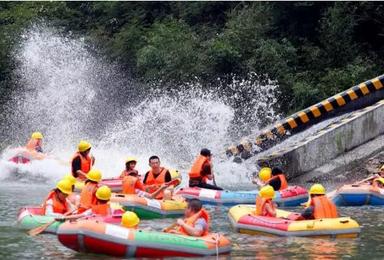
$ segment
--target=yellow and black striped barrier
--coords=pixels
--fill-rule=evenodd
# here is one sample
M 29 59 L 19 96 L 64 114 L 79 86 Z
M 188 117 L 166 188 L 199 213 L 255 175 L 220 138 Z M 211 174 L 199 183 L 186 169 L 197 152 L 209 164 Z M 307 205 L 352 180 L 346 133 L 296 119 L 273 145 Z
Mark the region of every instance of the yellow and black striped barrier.
M 310 145 L 331 132 L 337 131 L 338 128 L 342 128 L 347 125 L 351 125 L 361 117 L 366 114 L 368 118 L 376 118 L 376 123 L 370 124 L 375 126 L 378 130 L 374 131 L 370 129 L 363 139 L 360 144 L 372 139 L 381 134 L 384 128 L 380 128 L 378 123 L 381 119 L 380 117 L 371 115 L 376 111 L 383 110 L 384 106 L 384 98 L 374 104 L 361 109 L 356 110 L 348 115 L 330 123 L 314 132 L 309 136 L 291 143 L 287 145 L 258 157 L 256 163 L 261 167 L 274 165 L 278 165 L 283 167 L 288 178 L 292 178 L 297 177 L 303 173 L 308 172 L 335 158 L 341 153 L 354 149 L 356 144 L 349 140 L 350 136 L 350 132 L 346 131 L 339 131 L 339 134 L 345 136 L 344 141 L 342 137 L 335 138 L 334 142 L 338 148 L 323 150 L 321 146 L 317 149 L 312 148 L 317 144 Z M 315 151 L 315 152 L 310 155 L 311 151 Z M 324 140 L 319 142 L 324 144 Z M 369 128 L 369 122 L 366 127 Z M 363 131 L 367 131 L 365 127 Z M 317 157 L 317 152 L 320 155 Z M 315 161 L 312 159 L 316 157 Z
M 309 126 L 326 118 L 329 114 L 341 109 L 347 105 L 356 101 L 373 93 L 384 90 L 384 75 L 374 78 L 333 96 L 321 102 L 294 114 L 277 123 L 271 127 L 266 129 L 254 139 L 254 142 L 249 141 L 249 139 L 245 139 L 240 142 L 240 144 L 229 147 L 226 152 L 228 156 L 236 156 L 240 155 L 242 159 L 246 159 L 263 150 L 270 148 L 283 139 L 288 135 L 298 132 Z M 253 145 L 258 146 L 255 150 Z M 374 100 L 371 103 L 378 101 Z

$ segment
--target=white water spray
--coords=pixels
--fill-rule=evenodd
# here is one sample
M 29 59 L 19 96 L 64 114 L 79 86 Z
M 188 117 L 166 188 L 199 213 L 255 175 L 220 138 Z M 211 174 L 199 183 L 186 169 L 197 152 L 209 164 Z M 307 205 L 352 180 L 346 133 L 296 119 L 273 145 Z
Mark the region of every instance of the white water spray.
M 6 124 L 2 127 L 8 131 L 9 145 L 14 147 L 23 143 L 32 131 L 41 130 L 45 136 L 44 142 L 45 150 L 64 160 L 69 161 L 79 140 L 84 139 L 89 140 L 93 145 L 92 151 L 96 158 L 96 167 L 104 171 L 104 177 L 117 176 L 124 166 L 124 158 L 129 155 L 136 155 L 139 159 L 138 168 L 143 172 L 148 169 L 147 162 L 149 156 L 155 154 L 160 156 L 163 165 L 186 172 L 200 149 L 204 147 L 210 148 L 215 155 L 215 167 L 218 183 L 226 185 L 241 182 L 250 182 L 246 174 L 254 170 L 256 166 L 252 163 L 237 165 L 226 160 L 222 153 L 227 145 L 238 138 L 232 134 L 237 132 L 252 133 L 262 123 L 273 121 L 277 118 L 272 106 L 277 102 L 274 94 L 277 87 L 275 82 L 270 81 L 266 84 L 261 84 L 256 80 L 235 80 L 225 89 L 219 87 L 206 90 L 201 84 L 186 84 L 182 87 L 178 86 L 173 90 L 166 91 L 162 88 L 141 88 L 133 83 L 122 74 L 116 66 L 108 64 L 102 59 L 94 56 L 82 39 L 74 39 L 63 36 L 46 27 L 35 27 L 23 34 L 23 40 L 15 53 L 15 58 L 19 65 L 19 69 L 16 73 L 18 80 L 17 88 L 8 104 Z M 43 161 L 26 167 L 31 174 L 41 174 L 56 180 L 69 171 L 69 166 L 61 166 L 48 165 Z M 235 120 L 238 125 L 232 125 Z

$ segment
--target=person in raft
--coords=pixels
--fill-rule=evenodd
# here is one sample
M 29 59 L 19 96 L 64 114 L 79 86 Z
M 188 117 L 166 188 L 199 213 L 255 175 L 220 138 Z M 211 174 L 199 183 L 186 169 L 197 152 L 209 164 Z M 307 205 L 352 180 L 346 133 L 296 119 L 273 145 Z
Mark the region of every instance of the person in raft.
M 273 187 L 269 185 L 262 187 L 259 192 L 259 196 L 257 196 L 256 201 L 256 210 L 255 214 L 258 216 L 275 217 L 276 217 L 276 206 L 274 202 L 271 200 L 273 199 L 275 195 L 275 191 Z
M 122 193 L 125 194 L 135 194 L 139 196 L 148 198 L 153 199 L 157 197 L 161 192 L 169 186 L 166 182 L 157 187 L 159 188 L 152 193 L 150 193 L 146 192 L 146 189 L 144 185 L 141 181 L 138 175 L 138 171 L 130 171 L 128 175 L 124 176 L 122 180 Z
M 86 176 L 88 178 L 87 179 L 83 188 L 80 194 L 80 203 L 78 211 L 78 213 L 82 213 L 87 210 L 89 209 L 94 205 L 96 205 L 97 201 L 96 192 L 98 188 L 98 183 L 101 181 L 102 177 L 102 172 L 96 169 L 91 169 Z
M 137 176 L 139 175 L 138 171 L 135 168 L 135 167 L 137 163 L 137 159 L 134 157 L 128 157 L 125 162 L 125 168 L 120 175 L 119 178 L 125 178 L 123 177 L 131 175 Z
M 325 194 L 326 194 L 325 188 L 320 184 L 315 184 L 309 189 L 310 200 L 308 201 L 308 205 L 301 214 L 301 219 L 310 219 L 333 218 L 337 218 L 338 214 L 337 209 L 334 203 L 329 200 Z
M 68 194 L 69 196 L 72 192 L 72 185 L 70 181 L 68 180 L 62 179 L 64 180 L 61 180 L 57 183 L 56 188 L 51 191 L 50 192 L 44 201 L 43 206 L 43 214 L 47 216 L 60 217 L 71 212 L 71 207 L 69 201 L 67 200 Z
M 26 149 L 40 153 L 43 153 L 42 144 L 43 140 L 43 136 L 41 132 L 33 132 L 30 139 L 26 145 Z
M 72 193 L 68 195 L 67 199 L 70 203 L 71 204 L 71 208 L 74 210 L 78 208 L 80 201 L 80 195 L 73 192 L 75 188 L 76 179 L 72 174 L 68 174 L 63 177 L 63 180 L 68 180 L 71 184 Z
M 206 210 L 202 208 L 202 204 L 200 200 L 196 199 L 192 199 L 188 201 L 188 205 L 185 211 L 185 219 L 178 219 L 175 225 L 165 229 L 162 231 L 169 233 L 181 234 L 189 236 L 193 236 L 198 237 L 207 235 L 209 231 L 209 215 Z
M 223 189 L 215 185 L 214 185 L 207 183 L 207 180 L 214 180 L 214 175 L 212 169 L 212 155 L 210 150 L 205 148 L 200 151 L 200 155 L 196 158 L 189 172 L 189 187 L 197 187 L 215 190 L 223 190 Z
M 95 158 L 91 155 L 90 156 L 90 151 L 92 147 L 90 143 L 86 141 L 83 140 L 79 142 L 77 151 L 73 157 L 71 162 L 72 172 L 73 176 L 78 179 L 83 181 L 87 179 L 86 177 L 88 173 L 91 169 L 95 162 Z
M 149 158 L 149 165 L 152 169 L 146 173 L 143 182 L 148 193 L 153 193 L 158 190 L 161 186 L 162 184 L 170 182 L 172 179 L 171 175 L 169 170 L 165 168 L 160 166 L 160 160 L 158 156 L 154 155 Z M 163 191 L 162 191 L 154 198 L 158 199 L 162 199 L 163 197 Z
M 111 196 L 111 190 L 107 185 L 106 187 L 105 185 L 98 188 L 95 195 L 96 199 L 95 204 L 90 207 L 90 208 L 79 214 L 72 215 L 68 217 L 65 217 L 65 219 L 75 219 L 86 216 L 108 216 L 112 214 L 112 210 L 109 203 Z
M 123 215 L 121 221 L 121 226 L 128 228 L 137 229 L 140 222 L 140 220 L 138 216 L 134 212 L 130 211 L 126 211 Z
M 259 172 L 258 176 L 260 177 L 253 180 L 253 183 L 258 184 L 256 185 L 263 186 L 268 185 L 272 186 L 275 191 L 279 191 L 288 188 L 288 184 L 285 175 L 281 169 L 277 167 L 275 167 L 272 169 L 268 167 L 263 167 Z

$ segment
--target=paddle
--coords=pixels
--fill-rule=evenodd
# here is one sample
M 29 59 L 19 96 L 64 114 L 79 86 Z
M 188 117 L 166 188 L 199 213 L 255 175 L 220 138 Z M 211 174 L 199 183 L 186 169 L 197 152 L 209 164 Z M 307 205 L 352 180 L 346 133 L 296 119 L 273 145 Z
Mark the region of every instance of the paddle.
M 212 174 L 213 178 L 212 180 L 214 185 L 217 186 L 215 178 L 215 176 L 216 175 Z
M 375 175 L 368 177 L 360 181 L 354 183 L 351 185 L 359 185 L 370 180 L 371 180 L 378 177 L 377 176 L 375 173 Z
M 43 232 L 44 231 L 51 225 L 55 222 L 57 221 L 56 218 L 55 219 L 38 227 L 32 229 L 27 232 L 30 236 L 35 236 Z M 75 212 L 77 210 L 73 210 L 73 211 L 65 213 L 64 216 L 67 216 Z

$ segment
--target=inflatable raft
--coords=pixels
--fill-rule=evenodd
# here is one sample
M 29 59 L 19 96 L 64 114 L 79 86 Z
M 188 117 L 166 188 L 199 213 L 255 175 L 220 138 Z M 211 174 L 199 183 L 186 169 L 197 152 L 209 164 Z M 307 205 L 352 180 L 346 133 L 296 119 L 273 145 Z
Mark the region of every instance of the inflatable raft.
M 352 238 L 357 237 L 360 232 L 360 226 L 356 221 L 348 217 L 343 217 L 330 219 L 304 220 L 291 220 L 297 217 L 298 213 L 293 213 L 281 210 L 277 210 L 277 218 L 258 216 L 252 215 L 255 210 L 255 206 L 247 205 L 238 205 L 231 208 L 228 214 L 231 224 L 237 232 L 248 234 L 266 234 L 280 236 L 307 236 L 322 237 L 345 238 Z
M 46 156 L 45 154 L 34 151 L 29 150 L 24 147 L 18 147 L 20 148 L 16 148 L 9 152 L 13 155 L 8 159 L 8 161 L 13 162 L 17 164 L 25 164 L 30 162 L 33 160 L 42 160 L 46 158 Z
M 195 198 L 200 199 L 203 203 L 210 204 L 234 205 L 239 204 L 253 204 L 255 203 L 258 192 L 257 190 L 251 191 L 236 191 L 238 192 L 230 191 L 220 191 L 194 187 L 192 188 L 188 187 L 186 188 L 182 188 L 176 193 L 188 199 Z M 298 186 L 291 186 L 286 189 L 281 191 L 275 192 L 275 196 L 274 201 L 280 206 L 284 207 L 297 206 L 304 202 L 308 201 L 308 194 L 306 189 L 302 187 Z
M 43 215 L 43 208 L 39 206 L 28 206 L 19 210 L 17 219 L 17 223 L 19 228 L 25 230 L 29 230 L 40 226 L 53 221 L 55 217 L 47 216 Z M 99 217 L 93 217 L 109 223 L 116 224 L 120 224 L 122 212 L 120 210 L 116 215 L 101 218 Z M 64 222 L 60 221 L 54 221 L 43 233 L 49 233 L 56 234 L 58 227 Z
M 145 219 L 166 218 L 179 217 L 184 215 L 184 211 L 187 206 L 186 202 L 182 200 L 164 200 L 150 199 L 133 195 L 117 194 L 113 194 L 111 198 L 111 202 L 116 202 L 123 206 L 124 210 L 134 211 L 140 218 Z
M 119 257 L 155 257 L 159 258 L 166 257 L 191 257 L 206 256 L 220 254 L 228 254 L 231 250 L 231 245 L 229 240 L 220 234 L 210 234 L 204 237 L 193 237 L 159 232 L 130 229 L 93 220 L 83 220 L 85 221 L 67 222 L 60 226 L 57 233 L 59 241 L 65 246 L 76 251 L 83 252 L 101 254 Z
M 368 184 L 363 184 L 357 185 L 353 184 L 351 185 L 345 185 L 331 193 L 327 195 L 337 206 L 361 206 L 365 205 L 380 206 L 384 206 L 384 193 L 381 193 L 379 189 Z

